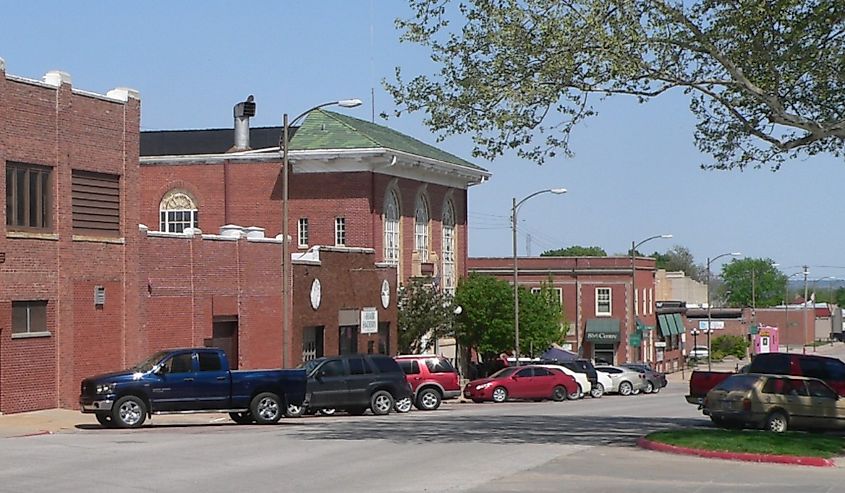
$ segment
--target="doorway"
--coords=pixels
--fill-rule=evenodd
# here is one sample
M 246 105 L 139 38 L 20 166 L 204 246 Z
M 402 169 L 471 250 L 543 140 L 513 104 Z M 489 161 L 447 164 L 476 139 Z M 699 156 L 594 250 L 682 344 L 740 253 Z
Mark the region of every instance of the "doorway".
M 303 329 L 302 344 L 302 362 L 304 362 L 319 358 L 324 356 L 324 326 L 316 326 L 314 327 L 306 327 Z
M 213 317 L 212 337 L 204 340 L 205 347 L 216 347 L 224 350 L 229 361 L 230 369 L 234 370 L 238 369 L 239 364 L 238 341 L 238 316 L 227 316 L 223 317 Z
M 338 353 L 339 355 L 354 354 L 358 352 L 357 343 L 357 338 L 358 326 L 356 325 L 339 326 L 339 344 Z

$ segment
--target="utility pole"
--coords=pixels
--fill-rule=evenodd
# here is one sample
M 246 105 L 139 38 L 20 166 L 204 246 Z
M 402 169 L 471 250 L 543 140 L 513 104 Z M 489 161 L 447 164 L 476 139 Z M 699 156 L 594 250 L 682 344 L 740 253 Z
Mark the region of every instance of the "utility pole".
M 803 265 L 804 289 L 804 337 L 802 343 L 802 352 L 806 355 L 806 348 L 808 325 L 807 316 L 808 306 L 808 302 L 807 298 L 808 294 L 808 265 Z

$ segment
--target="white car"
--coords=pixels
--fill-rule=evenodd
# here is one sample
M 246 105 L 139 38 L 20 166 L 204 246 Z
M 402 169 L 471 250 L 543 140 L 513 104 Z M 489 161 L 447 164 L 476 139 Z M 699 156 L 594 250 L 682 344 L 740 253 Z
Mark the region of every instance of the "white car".
M 540 364 L 540 366 L 559 370 L 568 375 L 573 377 L 578 385 L 578 391 L 575 393 L 571 393 L 566 396 L 570 400 L 576 400 L 582 398 L 584 394 L 584 390 L 587 389 L 593 390 L 591 384 L 586 374 L 584 373 L 579 373 L 560 365 L 550 364 Z
M 709 350 L 707 346 L 694 346 L 689 352 L 689 358 L 696 359 L 704 359 L 709 357 Z
M 593 386 L 590 393 L 591 397 L 596 398 L 600 398 L 604 393 L 609 391 L 613 387 L 613 383 L 611 377 L 607 373 L 596 370 L 598 383 L 594 386 Z

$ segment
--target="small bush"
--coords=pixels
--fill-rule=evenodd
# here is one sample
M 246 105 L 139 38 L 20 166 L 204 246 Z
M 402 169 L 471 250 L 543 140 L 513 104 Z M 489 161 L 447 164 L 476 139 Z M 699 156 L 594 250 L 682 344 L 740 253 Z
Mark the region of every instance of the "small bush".
M 711 355 L 714 360 L 720 360 L 729 355 L 734 356 L 741 359 L 747 356 L 748 344 L 745 338 L 741 336 L 727 335 L 722 335 L 714 338 L 711 342 Z

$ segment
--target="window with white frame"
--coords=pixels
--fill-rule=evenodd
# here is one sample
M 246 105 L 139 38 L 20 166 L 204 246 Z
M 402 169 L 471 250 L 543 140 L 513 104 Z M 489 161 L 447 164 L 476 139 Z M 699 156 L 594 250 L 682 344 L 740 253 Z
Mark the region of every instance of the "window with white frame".
M 182 233 L 187 228 L 198 228 L 198 211 L 197 206 L 193 198 L 185 192 L 180 190 L 174 190 L 167 193 L 162 200 L 160 204 L 160 232 Z
M 639 315 L 639 299 L 638 292 L 635 288 L 634 291 L 634 304 L 633 302 L 635 315 Z
M 642 314 L 644 315 L 648 314 L 647 293 L 647 289 L 643 287 L 642 292 L 642 301 L 643 305 L 642 310 Z
M 649 313 L 651 314 L 655 313 L 654 312 L 653 290 L 654 289 L 650 288 L 649 287 L 648 294 L 649 302 L 648 300 Z
M 611 288 L 605 287 L 600 288 L 596 288 L 596 306 L 595 310 L 597 316 L 611 316 Z
M 554 287 L 551 289 L 553 289 L 559 302 L 560 306 L 563 306 L 563 289 L 560 287 Z M 537 294 L 541 292 L 543 288 L 537 287 L 532 287 L 531 290 L 532 294 Z
M 415 249 L 418 253 L 420 262 L 428 262 L 429 258 L 429 221 L 430 217 L 428 204 L 424 194 L 419 194 L 416 201 L 415 214 Z
M 298 223 L 298 247 L 307 247 L 309 243 L 308 237 L 309 233 L 308 226 L 308 218 L 299 218 Z
M 346 222 L 344 217 L 336 217 L 335 220 L 335 246 L 346 246 Z
M 387 192 L 384 205 L 384 217 L 383 221 L 384 229 L 384 262 L 391 265 L 399 266 L 400 256 L 400 212 L 399 199 L 395 190 L 392 189 Z
M 456 286 L 456 257 L 455 214 L 453 205 L 451 200 L 447 200 L 444 207 L 442 222 L 442 250 L 443 254 L 442 265 L 442 288 L 447 292 L 454 294 Z

